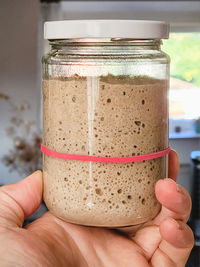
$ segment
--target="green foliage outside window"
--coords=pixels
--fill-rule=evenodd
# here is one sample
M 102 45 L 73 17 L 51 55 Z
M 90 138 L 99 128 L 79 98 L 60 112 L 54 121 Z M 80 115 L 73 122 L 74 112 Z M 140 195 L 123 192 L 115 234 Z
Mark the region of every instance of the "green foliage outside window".
M 164 41 L 162 48 L 163 51 L 170 55 L 171 60 L 171 64 L 170 69 L 171 76 L 181 80 L 189 82 L 195 85 L 200 87 L 200 33 L 171 33 L 169 40 Z

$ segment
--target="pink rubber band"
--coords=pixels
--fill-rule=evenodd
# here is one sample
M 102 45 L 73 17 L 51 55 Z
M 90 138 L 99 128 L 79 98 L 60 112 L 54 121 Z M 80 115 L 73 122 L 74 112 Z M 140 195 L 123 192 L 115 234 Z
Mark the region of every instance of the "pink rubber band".
M 57 152 L 51 150 L 47 148 L 42 144 L 41 145 L 41 151 L 45 154 L 49 156 L 58 158 L 70 160 L 89 161 L 95 162 L 114 163 L 119 163 L 136 162 L 140 161 L 149 160 L 165 156 L 166 155 L 171 151 L 170 147 L 167 148 L 167 149 L 157 152 L 149 154 L 137 156 L 125 157 L 103 157 L 84 155 L 69 154 Z

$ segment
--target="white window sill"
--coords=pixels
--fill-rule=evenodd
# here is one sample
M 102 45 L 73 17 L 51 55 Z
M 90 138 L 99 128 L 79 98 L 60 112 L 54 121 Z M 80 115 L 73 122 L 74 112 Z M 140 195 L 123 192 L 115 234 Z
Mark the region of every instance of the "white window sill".
M 173 132 L 171 132 L 169 134 L 169 139 L 187 139 L 200 138 L 200 134 L 195 132 L 191 130 L 186 130 L 179 133 Z
M 200 138 L 200 133 L 196 133 L 195 129 L 194 124 L 195 121 L 192 119 L 171 119 L 169 121 L 169 139 L 196 139 Z M 180 132 L 176 132 L 177 127 L 181 128 L 180 129 Z

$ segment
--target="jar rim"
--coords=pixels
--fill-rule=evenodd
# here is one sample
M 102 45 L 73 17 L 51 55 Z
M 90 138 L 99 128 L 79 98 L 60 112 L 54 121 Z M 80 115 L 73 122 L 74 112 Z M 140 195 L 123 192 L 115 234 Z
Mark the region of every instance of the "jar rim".
M 45 22 L 44 27 L 44 39 L 54 40 L 57 39 L 81 39 L 88 38 L 86 39 L 101 38 L 108 38 L 139 39 L 168 39 L 169 35 L 169 26 L 166 22 L 160 21 L 136 20 L 64 20 L 62 21 L 51 21 Z

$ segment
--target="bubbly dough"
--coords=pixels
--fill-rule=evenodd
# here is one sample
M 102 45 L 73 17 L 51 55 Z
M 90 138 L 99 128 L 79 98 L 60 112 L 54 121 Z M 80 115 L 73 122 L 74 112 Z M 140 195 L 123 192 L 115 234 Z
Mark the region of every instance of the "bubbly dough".
M 105 77 L 75 77 L 60 79 L 43 80 L 43 101 L 44 145 L 50 149 L 64 153 L 99 156 L 120 157 L 147 154 L 162 150 L 168 147 L 168 115 L 167 92 L 167 82 L 146 77 L 131 78 L 126 76 L 116 77 L 109 75 Z M 148 221 L 158 213 L 160 206 L 156 199 L 154 192 L 154 185 L 158 179 L 166 177 L 166 157 L 141 162 L 129 163 L 104 163 L 73 161 L 55 158 L 44 155 L 44 199 L 49 210 L 59 217 L 69 222 L 85 225 L 113 227 L 133 225 Z

